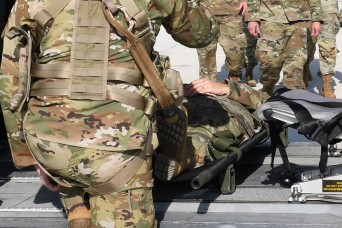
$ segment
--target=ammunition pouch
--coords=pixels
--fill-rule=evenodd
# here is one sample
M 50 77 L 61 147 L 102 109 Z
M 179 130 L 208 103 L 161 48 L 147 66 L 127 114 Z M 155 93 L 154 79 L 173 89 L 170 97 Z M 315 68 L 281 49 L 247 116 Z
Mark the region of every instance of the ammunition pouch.
M 35 42 L 29 31 L 28 26 L 25 25 L 20 27 L 12 27 L 6 34 L 4 38 L 7 43 L 9 38 L 14 45 L 5 43 L 6 48 L 10 48 L 13 52 L 3 52 L 7 54 L 13 55 L 14 63 L 9 63 L 8 59 L 2 58 L 2 66 L 6 71 L 5 75 L 0 75 L 0 83 L 1 105 L 8 138 L 14 164 L 18 168 L 29 166 L 35 163 L 28 148 L 25 141 L 22 129 L 23 114 L 26 108 L 25 103 L 28 98 L 30 87 L 30 79 L 29 75 L 31 63 L 32 49 L 35 44 Z M 18 68 L 18 72 L 14 73 L 12 66 L 13 64 Z
M 193 167 L 195 160 L 193 159 L 189 159 L 192 155 L 188 154 L 186 146 L 187 126 L 188 124 L 186 108 L 182 104 L 181 106 L 184 95 L 183 83 L 181 78 L 179 72 L 171 68 L 170 60 L 168 56 L 160 56 L 160 62 L 157 66 L 161 67 L 161 75 L 166 88 L 169 90 L 175 100 L 175 104 L 171 107 L 167 109 L 163 109 L 159 108 L 156 116 L 157 122 L 157 133 L 159 144 L 157 151 L 155 166 L 154 171 L 158 179 L 163 180 L 170 180 L 184 171 Z M 177 121 L 167 121 L 174 116 L 178 116 Z
M 224 157 L 227 157 L 227 153 L 233 153 L 237 154 L 237 162 L 241 158 L 242 154 L 239 148 L 240 140 L 233 135 L 229 130 L 215 133 L 211 139 L 210 138 L 211 144 L 209 149 L 213 157 L 217 160 Z M 221 189 L 222 194 L 230 194 L 234 193 L 236 189 L 234 164 L 231 164 L 224 170 L 219 174 Z
M 157 124 L 157 134 L 159 145 L 156 151 L 156 157 L 154 165 L 154 172 L 157 178 L 161 180 L 170 180 L 181 173 L 188 169 L 193 168 L 195 160 L 188 159 L 189 157 L 187 149 L 187 142 L 186 138 L 187 136 L 188 118 L 186 110 L 184 106 L 180 105 L 180 106 L 176 108 L 178 117 L 177 121 L 170 123 L 165 120 L 164 115 L 157 112 L 156 116 Z
M 164 55 L 160 56 L 161 73 L 163 81 L 166 87 L 170 92 L 176 101 L 175 103 L 179 105 L 180 104 L 181 104 L 184 97 L 184 91 L 183 82 L 181 77 L 179 71 L 175 70 L 171 68 L 170 60 L 168 56 L 162 56 Z

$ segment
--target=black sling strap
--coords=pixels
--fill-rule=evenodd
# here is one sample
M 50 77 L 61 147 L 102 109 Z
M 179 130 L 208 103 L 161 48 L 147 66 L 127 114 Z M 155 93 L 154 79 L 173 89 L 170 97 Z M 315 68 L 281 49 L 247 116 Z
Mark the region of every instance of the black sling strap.
M 327 122 L 318 121 L 314 119 L 308 110 L 302 105 L 293 100 L 299 100 L 307 102 L 324 107 L 329 108 L 342 108 L 342 102 L 318 102 L 312 101 L 305 99 L 291 99 L 280 95 L 288 90 L 283 89 L 275 92 L 274 96 L 270 98 L 267 102 L 280 101 L 288 105 L 293 111 L 295 116 L 298 121 L 296 124 L 296 128 L 300 134 L 302 134 L 311 139 L 317 142 L 321 145 L 321 153 L 319 165 L 319 168 L 322 174 L 325 173 L 327 164 L 328 156 L 328 146 L 334 139 L 337 135 L 341 134 L 342 130 L 342 113 L 338 114 L 334 118 Z M 279 135 L 283 129 L 285 123 L 278 123 L 282 121 L 275 120 L 271 125 L 273 125 L 271 135 L 272 150 L 272 164 L 274 157 L 275 149 L 278 148 L 285 166 L 292 172 L 287 156 L 286 152 L 285 147 Z

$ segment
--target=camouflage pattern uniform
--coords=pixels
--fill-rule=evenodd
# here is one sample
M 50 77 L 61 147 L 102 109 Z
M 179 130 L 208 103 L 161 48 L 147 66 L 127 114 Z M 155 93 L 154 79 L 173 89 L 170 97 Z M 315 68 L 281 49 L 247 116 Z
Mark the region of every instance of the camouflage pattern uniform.
M 291 89 L 296 88 L 304 88 L 303 75 L 303 67 L 307 59 L 307 30 L 311 25 L 311 21 L 322 21 L 321 14 L 321 5 L 319 0 L 311 0 L 307 1 L 299 0 L 288 0 L 284 1 L 274 0 L 269 1 L 255 0 L 248 0 L 248 11 L 245 21 L 254 21 L 260 23 L 260 37 L 257 44 L 257 56 L 260 66 L 260 78 L 265 90 L 273 90 L 274 85 L 278 82 L 281 70 L 283 70 L 283 82 L 284 86 Z
M 17 43 L 6 38 L 2 66 L 3 74 L 0 81 L 1 102 L 12 151 L 15 160 L 18 167 L 34 164 L 33 159 L 28 156 L 29 149 L 34 156 L 35 160 L 51 174 L 58 177 L 78 189 L 77 199 L 82 201 L 82 195 L 87 188 L 106 183 L 117 176 L 136 156 L 141 156 L 142 152 L 148 144 L 146 140 L 148 132 L 151 131 L 151 117 L 145 114 L 144 111 L 127 104 L 108 99 L 102 100 L 78 100 L 70 99 L 66 96 L 36 96 L 29 99 L 23 127 L 21 113 L 10 109 L 9 104 L 12 97 L 18 90 L 18 81 L 22 72 L 18 73 L 18 66 L 26 63 L 20 62 L 18 58 L 28 60 L 28 54 L 22 53 L 19 57 L 16 51 Z M 151 191 L 153 184 L 151 165 L 151 154 L 147 150 L 147 155 L 133 177 L 125 182 L 119 189 L 102 193 L 90 192 L 89 197 L 93 226 L 98 227 L 156 227 Z M 216 34 L 217 24 L 204 9 L 190 5 L 185 1 L 180 0 L 164 1 L 160 0 L 148 1 L 134 1 L 138 7 L 148 13 L 152 30 L 151 43 L 154 43 L 161 25 L 165 25 L 175 40 L 189 47 L 201 47 L 207 45 Z M 41 40 L 39 53 L 36 61 L 43 65 L 68 64 L 70 60 L 73 32 L 73 19 L 78 0 L 71 0 L 67 5 L 56 17 L 48 32 Z M 9 21 L 9 26 L 28 24 L 35 35 L 36 24 L 33 18 L 45 5 L 55 0 L 18 0 Z M 127 43 L 111 29 L 109 40 L 108 64 L 132 70 L 140 71 L 129 51 Z M 111 81 L 107 86 L 132 92 L 147 98 L 152 98 L 149 87 L 135 85 L 118 81 Z M 69 79 L 41 79 L 37 83 L 54 82 L 62 82 Z M 126 23 L 122 13 L 116 13 L 114 19 Z M 26 138 L 23 138 L 22 129 Z
M 245 65 L 246 69 L 248 66 L 256 66 L 258 63 L 258 61 L 255 55 L 256 48 L 257 42 L 257 37 L 251 35 L 248 30 L 247 23 L 245 23 L 244 30 L 246 37 L 247 44 L 245 54 Z
M 253 137 L 255 133 L 260 130 L 261 124 L 252 117 L 251 112 L 257 108 L 257 106 L 265 101 L 269 98 L 268 94 L 256 91 L 244 83 L 227 80 L 222 83 L 227 83 L 231 91 L 228 96 L 217 96 L 217 97 L 198 95 L 199 96 L 190 97 L 185 100 L 184 104 L 188 111 L 189 119 L 187 144 L 188 151 L 193 151 L 194 156 L 196 159 L 195 168 L 202 166 L 208 161 L 212 160 L 208 146 L 210 142 L 209 139 L 216 133 L 229 130 L 235 137 L 241 143 Z
M 204 78 L 206 77 L 212 80 L 216 80 L 217 72 L 216 58 L 217 44 L 218 42 L 222 47 L 226 57 L 225 62 L 226 68 L 229 72 L 229 75 L 240 78 L 244 67 L 244 53 L 246 46 L 246 38 L 243 29 L 243 16 L 239 15 L 238 8 L 241 1 L 239 0 L 200 0 L 200 3 L 205 6 L 219 23 L 219 32 L 217 38 L 211 44 L 204 48 L 197 49 L 200 69 L 199 72 L 199 77 Z
M 336 62 L 337 51 L 336 40 L 336 36 L 340 29 L 339 19 L 338 2 L 337 0 L 321 0 L 322 5 L 323 19 L 324 23 L 322 23 L 321 28 L 321 32 L 319 36 L 315 38 L 313 37 L 309 37 L 308 46 L 308 64 L 314 59 L 314 55 L 316 48 L 316 42 L 319 48 L 320 61 L 320 65 L 319 69 L 322 76 L 325 75 L 335 75 L 335 70 L 334 70 Z

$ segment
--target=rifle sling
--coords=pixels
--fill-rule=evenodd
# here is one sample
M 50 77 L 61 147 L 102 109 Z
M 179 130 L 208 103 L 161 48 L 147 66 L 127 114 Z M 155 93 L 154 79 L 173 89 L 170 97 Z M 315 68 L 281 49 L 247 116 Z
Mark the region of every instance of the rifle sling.
M 118 22 L 113 18 L 111 13 L 106 7 L 105 3 L 103 3 L 103 11 L 105 16 L 110 24 L 116 28 L 119 33 L 124 35 L 128 40 L 130 47 L 130 51 L 138 66 L 143 73 L 144 76 L 150 85 L 152 90 L 160 104 L 161 108 L 165 110 L 175 107 L 174 100 L 172 96 L 167 89 L 164 84 L 160 77 L 160 75 L 155 66 L 151 60 L 146 50 L 138 38 L 135 37 L 130 31 L 125 28 Z

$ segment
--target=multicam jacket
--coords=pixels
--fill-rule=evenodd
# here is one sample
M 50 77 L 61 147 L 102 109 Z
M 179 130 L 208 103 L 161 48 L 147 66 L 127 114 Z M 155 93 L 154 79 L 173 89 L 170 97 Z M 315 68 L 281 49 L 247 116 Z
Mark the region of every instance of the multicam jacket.
M 321 6 L 320 0 L 285 0 L 287 1 L 279 0 L 248 0 L 248 11 L 245 18 L 246 21 L 261 21 L 261 20 L 274 22 L 285 23 L 297 21 L 322 21 Z
M 216 16 L 230 16 L 235 17 L 239 15 L 238 9 L 241 2 L 245 2 L 248 0 L 200 0 L 199 2 L 209 10 L 211 14 L 215 15 Z
M 63 96 L 40 96 L 31 98 L 27 107 L 29 111 L 25 123 L 25 133 L 44 140 L 80 147 L 101 149 L 111 151 L 119 151 L 143 149 L 146 134 L 150 125 L 150 119 L 141 111 L 129 105 L 108 99 L 103 101 L 83 100 L 73 100 Z M 151 43 L 152 47 L 162 24 L 175 40 L 188 47 L 201 47 L 207 45 L 216 34 L 217 27 L 216 23 L 205 10 L 182 0 L 165 1 L 161 0 L 135 0 L 136 5 L 148 13 L 151 31 Z M 28 58 L 28 51 L 19 53 L 18 39 L 9 40 L 5 38 L 5 45 L 1 67 L 2 73 L 0 80 L 0 98 L 14 160 L 17 167 L 31 165 L 33 161 L 30 155 L 23 136 L 22 125 L 25 106 L 21 110 L 14 110 L 9 107 L 10 100 L 18 91 L 18 87 L 21 82 L 19 76 L 24 72 L 19 72 L 19 65 L 31 64 L 25 62 Z M 54 22 L 36 47 L 40 50 L 36 53 L 33 49 L 32 60 L 40 64 L 69 64 L 72 46 L 73 28 L 73 19 L 75 11 L 75 5 L 79 0 L 70 0 L 66 7 L 55 17 Z M 13 26 L 22 26 L 26 24 L 34 37 L 32 41 L 34 44 L 36 37 L 36 21 L 32 18 L 48 4 L 55 0 L 17 0 L 7 26 L 7 30 Z M 128 50 L 128 44 L 111 28 L 109 39 L 108 66 L 118 66 L 136 71 L 140 71 Z M 143 86 L 137 86 L 127 83 L 114 82 L 109 82 L 109 86 L 136 93 L 147 98 L 151 97 L 151 90 Z M 60 81 L 64 79 L 43 79 L 38 82 Z M 123 15 L 119 14 L 114 17 L 119 21 L 123 21 Z
M 339 11 L 338 0 L 321 0 L 322 8 L 325 15 L 328 14 L 334 14 L 338 15 L 339 13 Z

